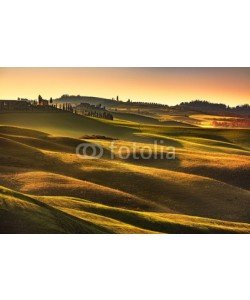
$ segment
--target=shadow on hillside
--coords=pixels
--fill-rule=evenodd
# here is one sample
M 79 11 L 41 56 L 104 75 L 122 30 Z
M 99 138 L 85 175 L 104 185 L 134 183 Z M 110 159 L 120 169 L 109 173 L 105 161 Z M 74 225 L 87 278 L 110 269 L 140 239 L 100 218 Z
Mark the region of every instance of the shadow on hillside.
M 19 136 L 23 136 L 37 138 L 46 138 L 50 135 L 47 133 L 30 129 L 22 128 L 11 126 L 0 126 L 0 132 L 1 134 Z
M 184 148 L 183 144 L 179 141 L 176 140 L 172 138 L 164 137 L 166 136 L 158 137 L 157 135 L 155 136 L 145 133 L 145 136 L 143 132 L 142 135 L 138 134 L 134 134 L 133 142 L 150 144 L 154 146 L 155 145 L 158 147 L 171 147 L 180 148 Z
M 203 165 L 205 166 L 200 166 L 185 168 L 180 168 L 179 171 L 184 172 L 190 174 L 194 174 L 198 175 L 215 179 L 247 190 L 250 190 L 250 184 L 249 180 L 250 176 L 250 170 L 246 168 L 247 169 L 234 169 L 236 170 L 231 169 L 229 173 L 228 168 L 216 168 L 207 166 Z

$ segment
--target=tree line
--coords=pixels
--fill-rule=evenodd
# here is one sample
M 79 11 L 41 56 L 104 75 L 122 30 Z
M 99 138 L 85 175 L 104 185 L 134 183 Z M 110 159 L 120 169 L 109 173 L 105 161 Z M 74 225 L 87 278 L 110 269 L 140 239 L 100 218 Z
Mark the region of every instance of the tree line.
M 183 110 L 187 109 L 190 110 L 194 110 L 206 113 L 211 113 L 222 114 L 231 115 L 229 114 L 235 115 L 239 114 L 240 115 L 245 115 L 250 116 L 250 106 L 247 104 L 242 105 L 238 105 L 234 107 L 231 107 L 227 105 L 220 103 L 212 103 L 205 100 L 193 100 L 195 101 L 186 102 L 182 102 L 174 107 L 175 108 Z

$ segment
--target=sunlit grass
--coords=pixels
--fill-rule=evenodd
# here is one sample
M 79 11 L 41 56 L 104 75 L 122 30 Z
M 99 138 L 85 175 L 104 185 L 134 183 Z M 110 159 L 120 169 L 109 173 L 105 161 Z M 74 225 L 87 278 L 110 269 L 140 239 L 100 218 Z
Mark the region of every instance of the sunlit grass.
M 249 184 L 249 130 L 234 129 L 223 129 L 168 126 L 160 124 L 149 124 L 117 119 L 113 121 L 73 117 L 66 113 L 57 116 L 45 113 L 43 121 L 40 116 L 10 114 L 9 119 L 4 118 L 0 121 L 6 126 L 0 126 L 0 184 L 13 190 L 8 192 L 2 188 L 0 212 L 7 221 L 16 216 L 19 225 L 24 221 L 23 231 L 27 230 L 32 222 L 37 222 L 33 229 L 39 232 L 112 232 L 116 233 L 189 232 L 249 232 L 249 226 Z M 79 137 L 97 134 L 117 138 L 119 140 L 95 139 L 86 139 L 89 143 L 101 145 L 104 149 L 104 156 L 97 160 L 86 160 L 75 155 L 75 147 L 84 140 Z M 175 160 L 160 159 L 158 155 L 149 159 L 135 159 L 132 154 L 123 160 L 119 155 L 122 146 L 122 154 L 130 153 L 134 149 L 136 154 L 147 153 L 150 149 L 158 154 L 167 152 L 169 147 L 175 147 Z M 115 148 L 111 149 L 111 142 L 115 142 Z M 35 130 L 28 130 L 32 123 Z M 10 127 L 5 124 L 12 124 L 19 127 Z M 20 191 L 20 195 L 13 191 Z M 114 159 L 110 158 L 114 153 Z
M 250 233 L 250 225 L 243 223 L 219 221 L 220 220 L 173 214 L 167 214 L 147 212 L 138 212 L 131 210 L 111 207 L 77 198 L 67 197 L 37 197 L 21 194 L 5 188 L 0 187 L 0 213 L 1 217 L 0 222 L 0 232 L 41 233 L 140 233 L 176 233 L 180 232 L 187 233 Z

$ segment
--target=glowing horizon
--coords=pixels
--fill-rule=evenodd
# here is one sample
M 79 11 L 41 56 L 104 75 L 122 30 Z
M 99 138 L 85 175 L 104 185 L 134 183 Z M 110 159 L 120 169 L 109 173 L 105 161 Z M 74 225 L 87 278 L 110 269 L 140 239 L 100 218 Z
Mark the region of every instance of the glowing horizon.
M 106 98 L 114 98 L 118 95 L 120 99 L 125 101 L 128 99 L 135 101 L 158 102 L 170 105 L 174 105 L 184 101 L 189 101 L 198 99 L 205 100 L 212 102 L 223 103 L 232 106 L 243 104 L 250 104 L 250 68 L 0 68 L 0 99 L 17 99 L 18 97 L 32 99 L 36 99 L 40 93 L 44 98 L 57 98 L 64 94 L 101 97 Z

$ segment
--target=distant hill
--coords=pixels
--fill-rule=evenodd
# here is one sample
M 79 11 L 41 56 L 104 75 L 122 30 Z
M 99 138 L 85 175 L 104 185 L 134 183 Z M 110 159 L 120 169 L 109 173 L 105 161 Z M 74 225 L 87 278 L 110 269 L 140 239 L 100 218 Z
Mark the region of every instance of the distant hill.
M 54 99 L 54 102 L 58 103 L 62 103 L 69 102 L 73 104 L 87 103 L 95 105 L 101 104 L 103 106 L 116 106 L 118 102 L 114 100 L 110 99 L 97 97 L 88 96 L 84 96 L 76 95 L 78 96 L 72 95 L 62 95 L 60 98 Z
M 112 99 L 103 98 L 99 97 L 87 96 L 76 95 L 78 96 L 73 95 L 69 95 L 65 94 L 66 95 L 62 95 L 60 98 L 54 99 L 55 104 L 56 103 L 62 103 L 69 102 L 73 104 L 88 103 L 93 105 L 97 105 L 101 104 L 102 106 L 115 108 L 116 107 L 141 107 L 139 108 L 146 107 L 154 108 L 163 107 L 168 107 L 167 105 L 159 104 L 160 103 L 146 102 L 141 102 L 135 101 L 137 102 L 133 102 L 130 100 L 124 101 Z
M 177 104 L 174 108 L 182 110 L 192 110 L 201 112 L 205 113 L 214 114 L 239 115 L 250 116 L 250 107 L 248 104 L 236 106 L 237 107 L 230 107 L 224 104 L 220 103 L 212 103 L 207 101 L 201 100 L 193 100 L 195 101 L 185 102 L 181 102 L 178 106 Z
M 222 115 L 235 116 L 243 116 L 250 117 L 250 108 L 249 104 L 239 105 L 235 107 L 230 107 L 224 104 L 220 103 L 212 103 L 208 101 L 202 100 L 195 100 L 188 102 L 182 102 L 179 104 L 174 106 L 170 106 L 158 103 L 152 102 L 133 101 L 129 100 L 125 101 L 118 100 L 92 96 L 70 95 L 64 94 L 60 98 L 54 99 L 54 103 L 70 103 L 76 105 L 82 103 L 88 103 L 94 105 L 101 105 L 107 108 L 120 109 L 120 108 L 124 109 L 163 109 L 172 109 L 178 111 L 195 111 L 210 114 Z

